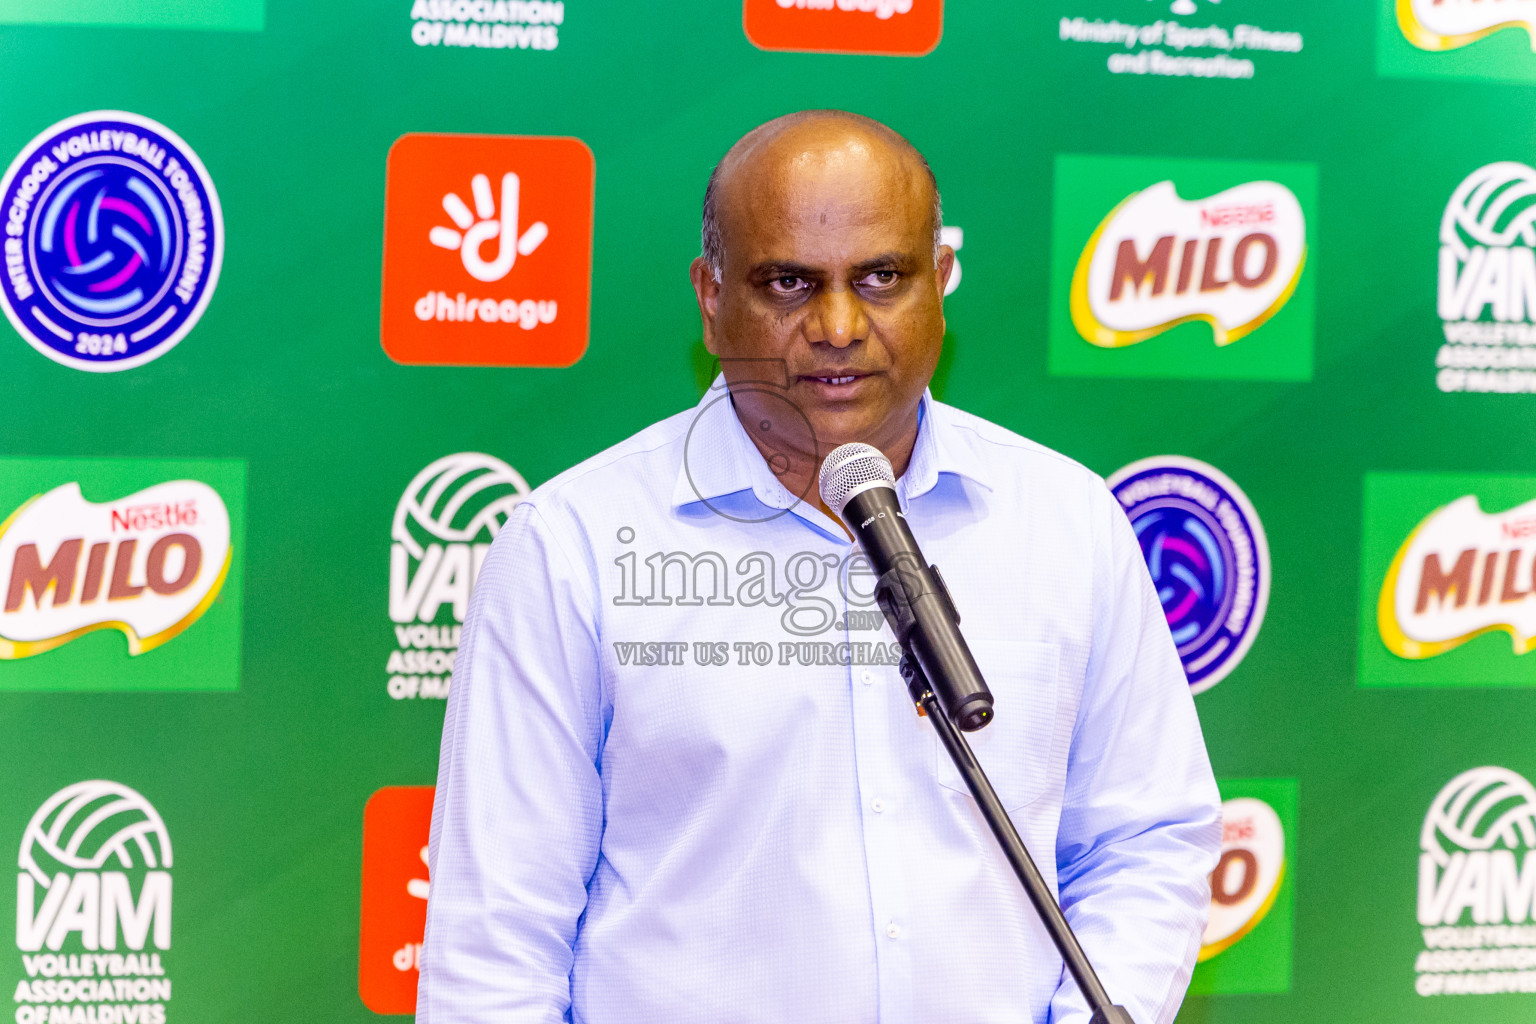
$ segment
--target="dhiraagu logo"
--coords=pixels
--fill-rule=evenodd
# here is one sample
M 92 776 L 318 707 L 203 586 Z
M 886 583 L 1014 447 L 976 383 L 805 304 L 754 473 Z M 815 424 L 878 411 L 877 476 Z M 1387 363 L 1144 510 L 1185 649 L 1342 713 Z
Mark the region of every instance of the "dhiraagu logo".
M 238 685 L 243 529 L 244 464 L 230 461 L 69 460 L 0 459 L 0 690 L 234 690 Z
M 1536 82 L 1536 0 L 1378 0 L 1377 72 L 1386 77 L 1453 78 L 1514 82 Z
M 1536 477 L 1433 474 L 1368 474 L 1365 481 L 1360 618 L 1359 683 L 1364 686 L 1536 686 Z
M 1317 175 L 1312 165 L 1145 159 L 1062 155 L 1056 161 L 1051 299 L 1050 368 L 1053 375 L 1212 379 L 1308 380 L 1312 371 L 1314 269 L 1310 247 Z

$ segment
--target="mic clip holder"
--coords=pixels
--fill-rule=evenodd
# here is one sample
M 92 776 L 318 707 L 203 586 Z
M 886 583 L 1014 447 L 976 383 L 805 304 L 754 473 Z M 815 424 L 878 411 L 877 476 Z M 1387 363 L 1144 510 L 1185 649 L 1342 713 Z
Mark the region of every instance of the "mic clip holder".
M 926 615 L 931 629 L 934 615 L 958 625 L 962 619 L 938 567 L 931 564 L 925 568 L 917 560 L 906 557 L 877 578 L 874 594 L 887 622 L 907 657 L 917 664 L 923 662 L 923 653 L 934 656 L 934 648 L 923 643 L 922 616 Z M 943 684 L 935 690 L 936 698 L 950 718 L 966 731 L 975 731 L 992 721 L 992 697 L 978 674 L 973 676 L 977 685 L 969 689 L 957 687 L 952 681 L 953 673 L 945 674 L 941 663 L 937 674 Z M 974 670 L 974 665 L 961 640 L 960 652 Z M 932 599 L 921 611 L 917 604 L 925 599 Z

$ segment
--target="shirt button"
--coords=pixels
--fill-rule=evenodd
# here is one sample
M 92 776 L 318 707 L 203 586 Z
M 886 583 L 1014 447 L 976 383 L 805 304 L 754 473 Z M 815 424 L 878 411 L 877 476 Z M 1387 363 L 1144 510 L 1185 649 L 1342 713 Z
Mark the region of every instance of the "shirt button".
M 871 803 L 871 809 L 876 813 L 881 813 L 885 809 L 885 805 L 883 801 L 879 799 L 874 799 Z
M 889 938 L 895 939 L 899 937 L 901 933 L 900 927 L 896 923 L 892 922 L 887 925 L 886 933 Z
M 874 674 L 867 670 L 862 672 L 862 682 L 866 685 L 871 685 L 874 681 Z

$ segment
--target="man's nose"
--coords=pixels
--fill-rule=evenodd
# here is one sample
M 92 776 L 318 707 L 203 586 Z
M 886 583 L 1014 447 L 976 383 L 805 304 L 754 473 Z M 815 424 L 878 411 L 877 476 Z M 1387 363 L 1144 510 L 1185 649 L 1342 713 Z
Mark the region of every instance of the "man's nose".
M 814 301 L 814 307 L 805 322 L 805 336 L 811 343 L 828 343 L 837 348 L 844 348 L 867 337 L 869 322 L 857 293 L 851 288 L 839 287 L 824 290 Z

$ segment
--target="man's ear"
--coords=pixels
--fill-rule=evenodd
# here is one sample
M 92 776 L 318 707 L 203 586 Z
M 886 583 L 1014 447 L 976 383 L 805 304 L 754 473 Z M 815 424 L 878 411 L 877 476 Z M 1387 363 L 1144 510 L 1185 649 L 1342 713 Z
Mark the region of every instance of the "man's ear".
M 706 348 L 711 354 L 717 356 L 715 322 L 721 284 L 715 280 L 713 272 L 702 257 L 698 257 L 691 264 L 690 275 L 700 311 L 703 333 L 703 341 Z
M 935 270 L 939 296 L 943 296 L 955 264 L 955 253 L 952 247 L 947 245 L 940 245 L 939 256 Z

